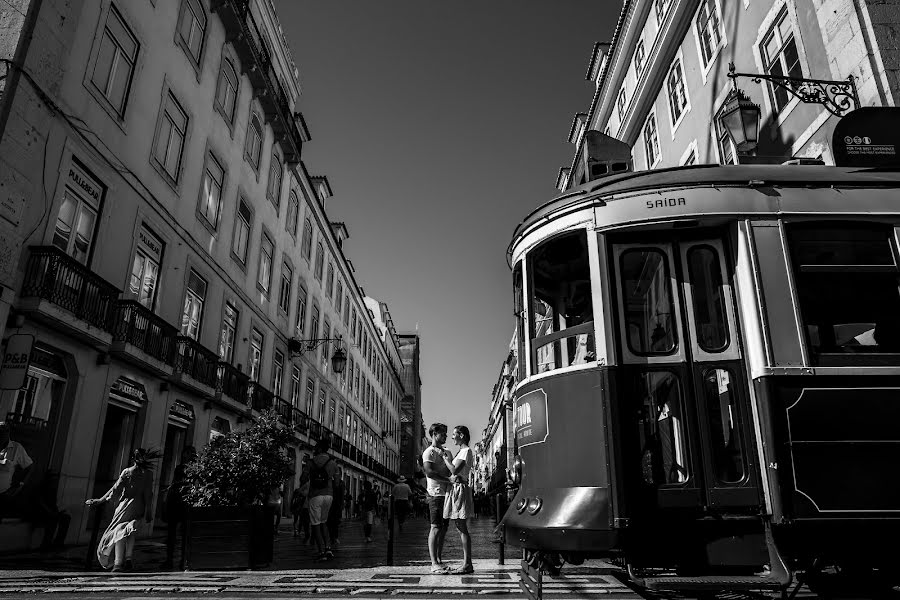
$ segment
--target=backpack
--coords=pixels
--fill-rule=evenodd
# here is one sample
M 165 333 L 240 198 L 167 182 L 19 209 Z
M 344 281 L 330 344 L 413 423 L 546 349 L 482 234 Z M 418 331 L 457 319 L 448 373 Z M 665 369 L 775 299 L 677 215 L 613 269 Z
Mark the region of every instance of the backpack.
M 321 466 L 314 465 L 310 473 L 310 489 L 323 489 L 328 486 L 329 476 L 326 468 L 327 464 L 331 461 L 331 457 L 329 456 L 325 463 Z

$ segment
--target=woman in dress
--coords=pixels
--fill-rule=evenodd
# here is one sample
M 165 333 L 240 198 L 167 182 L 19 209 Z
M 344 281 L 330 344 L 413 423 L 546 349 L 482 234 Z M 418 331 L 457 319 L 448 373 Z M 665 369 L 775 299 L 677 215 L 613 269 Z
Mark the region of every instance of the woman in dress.
M 132 466 L 124 469 L 112 488 L 100 498 L 86 500 L 85 505 L 103 503 L 115 498 L 118 503 L 111 521 L 104 533 L 97 548 L 97 557 L 102 567 L 107 569 L 111 567 L 113 572 L 133 570 L 132 554 L 140 520 L 143 515 L 147 523 L 152 522 L 151 507 L 151 499 L 153 483 L 152 465 L 160 456 L 159 451 L 139 448 L 132 453 Z
M 453 431 L 453 440 L 460 449 L 451 463 L 445 456 L 444 461 L 451 473 L 452 490 L 446 496 L 444 506 L 444 518 L 454 520 L 460 535 L 463 551 L 463 565 L 450 572 L 454 574 L 469 574 L 474 572 L 472 561 L 471 539 L 467 526 L 467 520 L 474 515 L 474 504 L 472 491 L 468 483 L 470 472 L 474 463 L 474 454 L 469 446 L 470 438 L 468 427 L 460 425 L 455 427 Z

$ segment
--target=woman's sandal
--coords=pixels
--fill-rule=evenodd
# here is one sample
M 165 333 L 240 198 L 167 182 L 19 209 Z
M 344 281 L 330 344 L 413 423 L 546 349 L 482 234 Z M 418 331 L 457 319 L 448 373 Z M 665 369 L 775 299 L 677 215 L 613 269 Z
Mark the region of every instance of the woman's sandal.
M 431 574 L 446 574 L 450 573 L 450 571 L 449 567 L 442 565 L 440 566 L 434 567 L 434 565 L 431 569 Z
M 474 569 L 472 565 L 465 565 L 452 570 L 450 573 L 455 575 L 459 575 L 470 574 L 474 573 Z

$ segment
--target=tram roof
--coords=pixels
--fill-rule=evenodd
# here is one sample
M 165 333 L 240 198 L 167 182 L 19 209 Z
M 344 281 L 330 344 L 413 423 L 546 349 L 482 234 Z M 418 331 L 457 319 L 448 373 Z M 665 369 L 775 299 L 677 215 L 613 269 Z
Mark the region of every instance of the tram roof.
M 572 207 L 582 202 L 625 193 L 670 188 L 708 187 L 714 185 L 757 187 L 761 185 L 776 187 L 900 187 L 900 170 L 852 167 L 839 167 L 816 165 L 695 165 L 647 171 L 639 171 L 617 174 L 594 180 L 570 190 L 533 210 L 516 228 L 513 235 L 513 241 L 534 224 L 559 210 Z

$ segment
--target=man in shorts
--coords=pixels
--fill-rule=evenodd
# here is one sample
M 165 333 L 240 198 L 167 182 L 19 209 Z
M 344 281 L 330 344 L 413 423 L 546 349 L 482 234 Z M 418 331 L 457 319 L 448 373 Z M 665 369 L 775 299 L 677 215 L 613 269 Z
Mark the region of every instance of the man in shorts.
M 449 451 L 443 448 L 447 438 L 447 425 L 440 423 L 433 423 L 429 429 L 429 434 L 432 440 L 431 444 L 425 450 L 422 457 L 423 467 L 427 480 L 426 487 L 428 495 L 427 499 L 429 518 L 431 525 L 428 540 L 429 553 L 432 565 L 431 573 L 448 573 L 450 569 L 443 564 L 441 558 L 443 545 L 449 522 L 443 515 L 444 500 L 450 488 L 450 472 L 445 463 L 444 456 L 452 461 L 452 456 Z
M 327 522 L 333 499 L 334 490 L 338 471 L 337 465 L 330 453 L 330 440 L 325 438 L 318 441 L 314 450 L 314 454 L 310 467 L 309 513 L 311 530 L 318 549 L 318 561 L 323 562 L 334 558 Z

